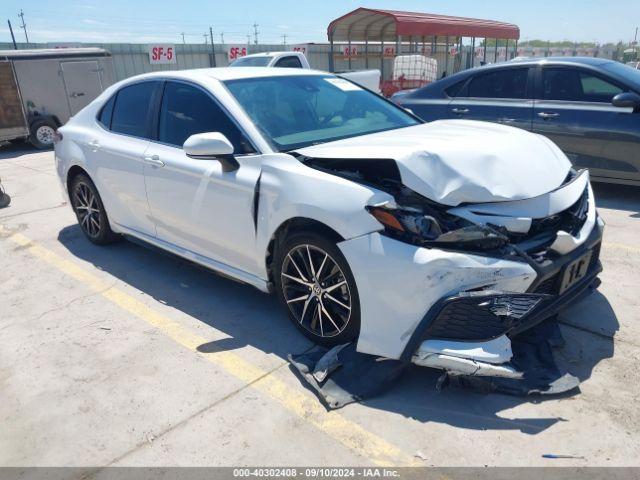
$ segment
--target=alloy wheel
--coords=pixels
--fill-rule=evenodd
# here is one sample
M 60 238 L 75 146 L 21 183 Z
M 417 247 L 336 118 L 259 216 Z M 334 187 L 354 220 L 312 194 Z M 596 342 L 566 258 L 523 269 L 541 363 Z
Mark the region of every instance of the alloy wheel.
M 95 238 L 100 234 L 101 226 L 100 209 L 95 195 L 89 185 L 83 182 L 78 182 L 74 190 L 75 208 L 77 213 L 81 227 L 89 237 Z
M 309 244 L 303 244 L 292 248 L 284 258 L 281 273 L 281 284 L 286 303 L 299 324 L 314 335 L 324 338 L 338 336 L 347 326 L 351 317 L 352 303 L 352 298 L 346 278 L 338 264 L 330 255 L 320 248 Z

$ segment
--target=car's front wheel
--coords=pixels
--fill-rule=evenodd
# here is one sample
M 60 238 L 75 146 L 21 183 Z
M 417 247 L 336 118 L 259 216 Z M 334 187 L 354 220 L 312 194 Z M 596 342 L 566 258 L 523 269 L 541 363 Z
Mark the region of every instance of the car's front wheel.
M 287 309 L 290 319 L 303 334 L 316 343 L 328 346 L 340 345 L 358 337 L 360 326 L 360 313 L 358 292 L 352 273 L 346 260 L 335 243 L 316 233 L 303 233 L 293 235 L 285 239 L 276 252 L 275 261 L 275 283 L 278 296 Z
M 70 199 L 79 224 L 86 237 L 93 243 L 100 245 L 111 243 L 119 238 L 111 229 L 108 220 L 106 212 L 100 196 L 95 185 L 87 175 L 83 174 L 78 174 L 73 179 L 71 183 L 70 194 Z

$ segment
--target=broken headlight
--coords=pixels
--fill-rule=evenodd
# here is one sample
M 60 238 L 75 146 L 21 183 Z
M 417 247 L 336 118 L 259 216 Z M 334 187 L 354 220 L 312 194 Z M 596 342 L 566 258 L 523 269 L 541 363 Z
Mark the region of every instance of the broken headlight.
M 396 238 L 416 245 L 449 248 L 488 250 L 500 248 L 508 243 L 508 238 L 499 232 L 487 226 L 473 224 L 459 217 L 454 221 L 445 222 L 425 213 L 419 209 L 409 208 L 390 208 L 386 205 L 368 206 L 367 211 L 384 226 L 387 233 Z

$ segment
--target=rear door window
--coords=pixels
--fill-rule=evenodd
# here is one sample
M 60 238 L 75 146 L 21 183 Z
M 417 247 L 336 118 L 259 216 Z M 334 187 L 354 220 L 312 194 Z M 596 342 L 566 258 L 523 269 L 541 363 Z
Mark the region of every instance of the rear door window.
M 194 86 L 183 83 L 168 81 L 165 87 L 160 111 L 159 120 L 158 141 L 177 147 L 182 147 L 187 138 L 194 134 L 209 132 L 219 132 L 225 135 L 234 146 L 234 154 L 252 153 L 254 150 L 236 125 L 215 101 L 204 91 Z
M 125 87 L 118 91 L 115 101 L 111 122 L 111 131 L 118 133 L 145 138 L 149 138 L 149 116 L 151 104 L 154 92 L 158 82 L 153 81 L 149 82 L 143 82 Z
M 526 92 L 528 72 L 529 68 L 513 68 L 497 70 L 489 73 L 479 74 L 471 79 L 468 85 L 463 91 L 459 92 L 457 96 L 461 96 L 479 98 L 486 98 L 523 99 L 527 98 Z
M 280 59 L 276 62 L 275 67 L 286 68 L 302 68 L 301 62 L 298 57 L 294 56 L 288 56 Z
M 542 97 L 546 100 L 552 100 L 582 102 L 611 103 L 614 96 L 623 92 L 623 89 L 611 82 L 599 76 L 586 71 L 568 68 L 544 68 L 542 74 Z

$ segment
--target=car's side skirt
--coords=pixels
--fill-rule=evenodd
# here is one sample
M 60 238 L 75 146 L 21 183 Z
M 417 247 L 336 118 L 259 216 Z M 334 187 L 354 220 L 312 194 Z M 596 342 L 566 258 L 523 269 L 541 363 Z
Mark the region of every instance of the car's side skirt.
M 171 253 L 214 271 L 219 274 L 236 281 L 250 285 L 266 293 L 269 293 L 268 282 L 254 275 L 210 258 L 196 253 L 173 244 L 137 231 L 119 224 L 117 224 L 117 230 L 125 235 Z

